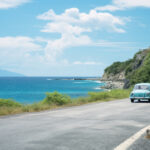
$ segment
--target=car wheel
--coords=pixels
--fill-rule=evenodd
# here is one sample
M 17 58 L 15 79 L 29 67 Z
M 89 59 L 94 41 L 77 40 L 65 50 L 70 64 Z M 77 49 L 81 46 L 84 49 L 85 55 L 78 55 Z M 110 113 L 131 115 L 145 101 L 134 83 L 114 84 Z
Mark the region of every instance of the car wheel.
M 134 103 L 134 99 L 131 99 L 131 103 Z

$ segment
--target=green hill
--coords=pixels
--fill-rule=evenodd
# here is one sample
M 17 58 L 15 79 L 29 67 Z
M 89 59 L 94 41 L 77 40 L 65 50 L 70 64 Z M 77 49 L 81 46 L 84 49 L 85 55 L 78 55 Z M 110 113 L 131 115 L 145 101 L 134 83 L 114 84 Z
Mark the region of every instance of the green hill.
M 150 82 L 150 48 L 142 50 L 135 54 L 133 58 L 124 62 L 116 62 L 114 63 L 110 66 L 106 68 L 102 79 L 107 80 L 111 80 L 115 81 L 120 80 L 124 81 L 124 88 L 128 88 L 133 85 L 137 83 L 146 82 Z

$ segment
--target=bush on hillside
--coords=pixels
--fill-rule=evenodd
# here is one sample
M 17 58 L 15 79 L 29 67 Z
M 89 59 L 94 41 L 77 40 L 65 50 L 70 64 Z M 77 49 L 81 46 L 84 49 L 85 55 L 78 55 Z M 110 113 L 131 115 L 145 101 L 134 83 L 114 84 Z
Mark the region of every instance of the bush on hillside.
M 129 59 L 128 61 L 122 62 L 117 62 L 113 63 L 113 64 L 105 69 L 105 72 L 109 74 L 110 74 L 110 73 L 114 75 L 119 73 L 125 70 L 126 70 L 126 69 L 129 65 L 130 64 L 132 63 L 133 59 Z
M 144 61 L 144 62 L 141 67 L 134 71 L 132 75 L 129 76 L 131 86 L 132 85 L 137 83 L 146 82 L 150 82 L 150 52 L 146 57 Z

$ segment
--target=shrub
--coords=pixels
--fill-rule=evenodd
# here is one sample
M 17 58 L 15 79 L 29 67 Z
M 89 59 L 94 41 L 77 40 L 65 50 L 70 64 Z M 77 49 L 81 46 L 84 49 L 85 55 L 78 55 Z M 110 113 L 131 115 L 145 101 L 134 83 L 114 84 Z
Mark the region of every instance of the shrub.
M 0 107 L 21 107 L 22 105 L 21 104 L 10 99 L 0 99 Z
M 62 94 L 61 94 L 57 92 L 52 92 L 54 93 L 46 93 L 46 97 L 42 102 L 42 104 L 47 104 L 52 105 L 50 104 L 58 105 L 62 105 L 71 103 L 71 98 L 69 96 Z

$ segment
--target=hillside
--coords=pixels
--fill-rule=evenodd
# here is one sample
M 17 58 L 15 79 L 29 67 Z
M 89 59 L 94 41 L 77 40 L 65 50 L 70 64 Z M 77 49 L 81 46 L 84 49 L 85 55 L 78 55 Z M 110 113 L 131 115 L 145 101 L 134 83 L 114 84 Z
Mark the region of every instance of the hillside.
M 9 77 L 13 77 L 24 76 L 24 75 L 17 73 L 4 70 L 1 70 L 0 68 L 0 77 L 7 77 L 5 76 Z
M 128 88 L 133 85 L 137 83 L 144 82 L 150 82 L 150 48 L 142 50 L 135 54 L 133 58 L 124 62 L 116 62 L 114 63 L 110 66 L 106 68 L 104 74 L 102 78 L 102 80 L 113 81 L 123 81 L 124 83 L 124 88 Z

